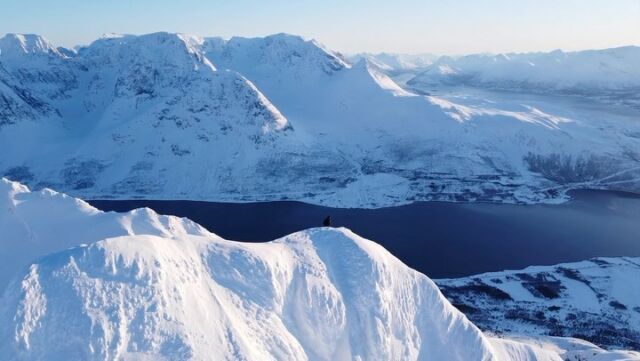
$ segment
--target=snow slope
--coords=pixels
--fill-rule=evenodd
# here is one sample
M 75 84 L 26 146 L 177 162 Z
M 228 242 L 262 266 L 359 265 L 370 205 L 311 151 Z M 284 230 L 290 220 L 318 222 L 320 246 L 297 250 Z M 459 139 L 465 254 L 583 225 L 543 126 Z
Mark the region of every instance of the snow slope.
M 0 292 L 5 288 L 10 278 L 23 271 L 34 261 L 48 254 L 86 243 L 92 243 L 106 238 L 139 234 L 160 236 L 195 235 L 210 235 L 205 229 L 189 220 L 170 216 L 161 216 L 147 208 L 139 209 L 123 214 L 101 212 L 83 201 L 48 189 L 32 192 L 25 186 L 2 177 L 0 181 L 0 250 Z
M 640 70 L 637 65 L 640 61 L 640 47 L 630 46 L 601 50 L 592 50 L 573 52 L 565 52 L 558 50 L 549 53 L 481 54 L 458 57 L 441 57 L 421 73 L 407 83 L 410 87 L 423 88 L 440 85 L 466 85 L 478 87 L 520 91 L 579 95 L 597 97 L 614 102 L 619 102 L 636 105 L 640 104 L 637 94 L 640 87 Z
M 547 335 L 584 338 L 607 348 L 623 348 L 640 350 L 640 258 L 622 257 L 618 258 L 597 258 L 587 261 L 547 266 L 529 267 L 523 270 L 488 273 L 459 279 L 445 279 L 436 281 L 448 299 L 484 330 L 501 333 L 515 333 L 531 335 Z
M 85 198 L 133 198 L 226 201 L 262 201 L 291 199 L 342 207 L 381 207 L 423 200 L 521 202 L 540 202 L 562 200 L 568 188 L 640 189 L 640 126 L 637 111 L 577 105 L 553 98 L 540 102 L 495 101 L 419 95 L 400 87 L 376 63 L 366 59 L 351 65 L 340 55 L 313 41 L 281 33 L 263 38 L 201 38 L 180 34 L 157 33 L 139 36 L 109 35 L 74 53 L 59 50 L 40 37 L 7 35 L 0 44 L 0 174 L 38 188 L 51 187 Z
M 4 291 L 0 304 L 0 356 L 4 360 L 58 359 L 109 360 L 121 359 L 222 360 L 563 360 L 572 355 L 582 360 L 639 360 L 639 354 L 625 352 L 609 353 L 583 341 L 566 339 L 505 339 L 485 336 L 445 299 L 431 279 L 408 268 L 380 246 L 345 229 L 318 228 L 299 232 L 268 243 L 242 243 L 224 240 L 185 219 L 161 216 L 148 209 L 122 214 L 100 212 L 85 203 L 50 190 L 34 192 L 17 183 L 1 180 L 0 243 L 5 250 L 9 244 L 28 244 L 34 263 L 23 267 Z

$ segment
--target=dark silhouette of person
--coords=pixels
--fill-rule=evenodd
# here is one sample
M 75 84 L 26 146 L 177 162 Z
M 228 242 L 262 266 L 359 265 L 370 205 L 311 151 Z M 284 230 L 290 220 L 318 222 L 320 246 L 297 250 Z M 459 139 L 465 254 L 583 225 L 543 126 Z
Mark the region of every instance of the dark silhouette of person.
M 330 227 L 331 225 L 331 216 L 327 216 L 324 220 L 323 222 L 323 226 L 326 227 Z

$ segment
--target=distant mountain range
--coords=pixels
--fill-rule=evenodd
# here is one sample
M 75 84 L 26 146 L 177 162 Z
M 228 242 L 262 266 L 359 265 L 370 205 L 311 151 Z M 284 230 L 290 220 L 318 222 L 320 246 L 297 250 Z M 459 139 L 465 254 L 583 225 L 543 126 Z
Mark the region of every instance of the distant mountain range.
M 474 100 L 429 93 L 432 87 L 451 83 L 440 74 L 434 84 L 429 75 L 448 66 L 458 74 L 466 74 L 467 60 L 400 56 L 364 56 L 355 63 L 313 41 L 286 34 L 257 38 L 203 38 L 181 34 L 159 33 L 137 36 L 111 34 L 77 50 L 58 48 L 36 35 L 7 34 L 0 41 L 0 174 L 38 189 L 47 186 L 86 198 L 188 199 L 218 201 L 262 201 L 290 199 L 342 207 L 380 207 L 422 200 L 521 202 L 557 201 L 571 188 L 598 188 L 640 191 L 640 126 L 637 109 L 604 104 L 577 107 L 564 97 L 555 96 L 534 102 Z M 632 74 L 636 47 L 593 52 L 594 56 L 572 56 L 563 66 L 584 68 L 591 85 L 601 80 L 621 91 L 638 79 Z M 428 67 L 403 87 L 389 77 L 391 69 L 419 67 Z M 522 75 L 520 62 L 500 66 L 509 74 Z M 617 59 L 617 67 L 601 65 L 604 60 Z M 522 85 L 518 90 L 527 92 L 529 85 L 513 78 Z M 530 71 L 533 80 L 547 73 Z M 568 85 L 559 75 L 551 81 Z M 541 87 L 531 85 L 531 92 L 540 92 Z M 552 74 L 565 74 L 559 67 Z M 553 61 L 539 61 L 549 67 Z
M 438 55 L 428 53 L 418 54 L 412 54 L 390 53 L 382 52 L 384 53 L 358 53 L 346 56 L 350 62 L 355 63 L 365 59 L 373 63 L 382 70 L 388 72 L 392 75 L 403 74 L 401 73 L 412 72 L 417 73 L 423 71 L 440 58 Z
M 634 106 L 640 110 L 640 68 L 636 64 L 640 63 L 640 47 L 628 46 L 613 49 L 566 52 L 558 50 L 548 53 L 501 54 L 497 55 L 488 54 L 472 55 L 460 57 L 441 57 L 428 66 L 423 68 L 421 73 L 407 82 L 408 86 L 420 89 L 441 86 L 468 86 L 501 90 L 563 95 L 574 95 L 592 98 L 604 101 Z

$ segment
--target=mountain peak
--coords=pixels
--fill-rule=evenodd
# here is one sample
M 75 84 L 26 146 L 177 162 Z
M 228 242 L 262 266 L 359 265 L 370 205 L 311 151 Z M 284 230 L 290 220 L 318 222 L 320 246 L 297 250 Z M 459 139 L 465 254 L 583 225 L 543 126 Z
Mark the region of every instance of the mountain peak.
M 262 37 L 253 38 L 233 37 L 227 41 L 217 38 L 207 39 L 205 49 L 207 56 L 215 63 L 231 69 L 244 71 L 257 68 L 266 69 L 290 70 L 295 69 L 306 72 L 313 71 L 319 69 L 328 74 L 351 66 L 338 54 L 326 48 L 315 40 L 306 40 L 300 36 L 281 33 Z
M 201 65 L 215 70 L 214 66 L 206 58 L 200 49 L 205 39 L 198 37 L 180 33 L 157 32 L 148 34 L 140 35 L 107 34 L 80 50 L 82 55 L 99 58 L 134 59 L 144 59 L 155 62 L 170 63 L 180 66 L 184 65 L 193 66 L 197 68 Z M 114 59 L 114 63 L 119 62 Z
M 33 54 L 63 56 L 50 42 L 40 35 L 32 34 L 23 34 L 9 33 L 0 39 L 0 57 L 12 57 Z

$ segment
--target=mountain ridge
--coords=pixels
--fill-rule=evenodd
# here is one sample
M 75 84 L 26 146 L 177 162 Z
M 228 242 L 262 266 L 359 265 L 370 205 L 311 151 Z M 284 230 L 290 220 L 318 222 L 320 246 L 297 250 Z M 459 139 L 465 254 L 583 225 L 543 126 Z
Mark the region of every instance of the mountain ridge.
M 244 243 L 224 240 L 186 219 L 159 215 L 147 208 L 121 214 L 99 211 L 84 202 L 50 190 L 32 192 L 25 186 L 2 178 L 0 185 L 0 231 L 4 235 L 17 228 L 31 231 L 0 239 L 8 258 L 16 255 L 9 247 L 12 240 L 21 246 L 31 241 L 31 260 L 10 270 L 13 280 L 2 292 L 0 307 L 0 334 L 5 341 L 0 346 L 2 359 L 160 359 L 195 359 L 329 360 L 444 359 L 450 360 L 557 361 L 573 358 L 587 360 L 640 360 L 640 353 L 603 350 L 585 341 L 566 338 L 548 338 L 519 335 L 496 337 L 484 334 L 446 300 L 433 281 L 406 266 L 380 246 L 343 228 L 317 228 L 298 232 L 268 243 Z

